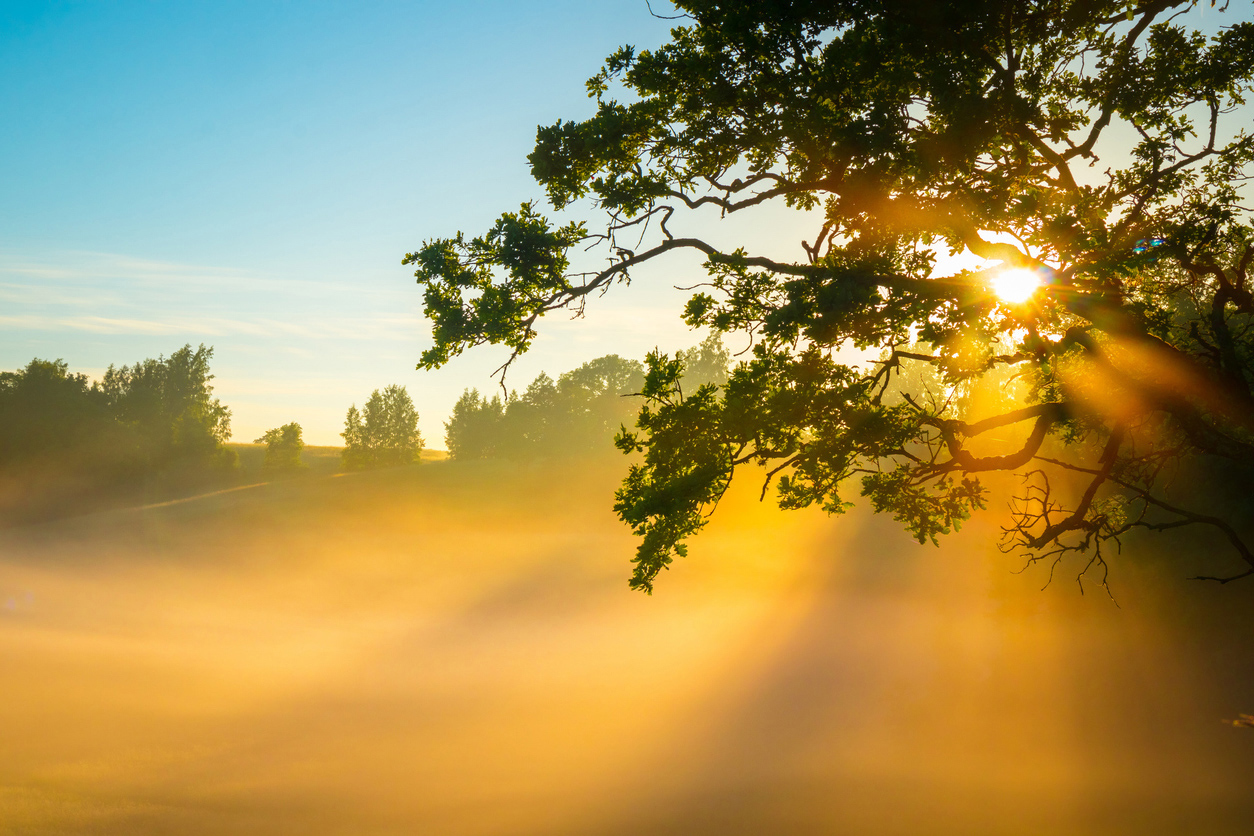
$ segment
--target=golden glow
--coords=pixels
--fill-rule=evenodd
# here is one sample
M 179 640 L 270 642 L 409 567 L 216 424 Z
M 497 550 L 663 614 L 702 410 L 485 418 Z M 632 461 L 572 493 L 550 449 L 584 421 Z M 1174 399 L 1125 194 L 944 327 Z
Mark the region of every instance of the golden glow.
M 1246 732 L 1219 724 L 1249 707 L 1249 682 L 1177 641 L 1185 623 L 1226 658 L 1237 658 L 1254 626 L 1254 612 L 1233 605 L 1220 620 L 1209 597 L 1181 595 L 1179 575 L 1131 560 L 1118 566 L 1119 608 L 1059 580 L 1042 592 L 1047 565 L 1022 574 L 995 547 L 1000 516 L 978 515 L 937 549 L 920 547 L 892 521 L 859 508 L 833 520 L 814 509 L 784 513 L 759 500 L 761 470 L 735 482 L 709 525 L 649 598 L 624 588 L 636 542 L 604 507 L 621 473 L 617 462 L 521 469 L 484 461 L 474 470 L 431 464 L 322 480 L 314 476 L 137 512 L 108 513 L 0 535 L 0 708 L 4 737 L 0 833 L 201 833 L 260 834 L 437 833 L 441 836 L 529 833 L 726 833 L 732 815 L 747 823 L 738 831 L 962 836 L 1044 821 L 1052 832 L 1100 833 L 1112 810 L 1145 810 L 1143 836 L 1176 833 L 1180 822 L 1206 811 L 1203 832 L 1248 831 L 1251 752 Z M 1004 385 L 990 377 L 970 397 L 977 418 L 1003 410 Z M 1007 427 L 979 438 L 993 455 L 1018 447 L 1024 429 Z M 623 798 L 659 796 L 657 810 L 635 809 Z M 1160 622 L 1153 604 L 1173 600 L 1173 620 Z
M 1000 271 L 993 277 L 993 290 L 1002 301 L 1013 304 L 1021 304 L 1027 302 L 1042 283 L 1038 274 L 1034 271 L 1026 269 L 1017 268 Z

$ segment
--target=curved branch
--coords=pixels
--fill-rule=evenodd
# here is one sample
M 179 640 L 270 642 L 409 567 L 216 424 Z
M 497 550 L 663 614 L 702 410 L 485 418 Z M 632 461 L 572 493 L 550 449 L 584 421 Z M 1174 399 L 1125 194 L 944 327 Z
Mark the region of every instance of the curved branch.
M 1125 479 L 1107 473 L 1104 479 L 1131 492 L 1144 503 L 1180 517 L 1180 520 L 1164 523 L 1152 523 L 1136 522 L 1128 524 L 1125 528 L 1140 527 L 1158 530 L 1163 530 L 1191 525 L 1203 525 L 1213 527 L 1221 532 L 1241 558 L 1250 567 L 1246 571 L 1227 577 L 1195 576 L 1190 580 L 1206 580 L 1226 583 L 1249 576 L 1254 575 L 1254 553 L 1230 524 L 1222 518 L 1211 515 L 1196 513 L 1167 502 Z M 1068 470 L 1097 475 L 1100 471 L 1038 455 L 1039 460 Z
M 1065 533 L 1079 529 L 1092 528 L 1093 524 L 1085 518 L 1100 486 L 1111 478 L 1111 474 L 1124 438 L 1123 430 L 1117 428 L 1110 436 L 1099 460 L 1100 467 L 1092 471 L 1094 476 L 1072 513 L 1062 520 L 1047 526 L 1039 535 L 1033 536 L 1023 532 L 1025 545 L 1031 548 L 1038 548 L 1056 540 Z
M 921 423 L 935 427 L 940 433 L 951 457 L 947 460 L 930 465 L 923 470 L 926 477 L 957 471 L 969 473 L 1016 469 L 1023 466 L 1037 454 L 1050 430 L 1063 413 L 1063 404 L 1050 403 L 1030 407 L 970 425 L 960 421 L 939 418 L 926 414 L 920 419 Z M 993 428 L 1023 421 L 1033 417 L 1037 419 L 1021 450 L 1007 455 L 976 457 L 963 447 L 959 436 L 974 436 Z M 919 409 L 912 399 L 906 397 L 909 403 Z

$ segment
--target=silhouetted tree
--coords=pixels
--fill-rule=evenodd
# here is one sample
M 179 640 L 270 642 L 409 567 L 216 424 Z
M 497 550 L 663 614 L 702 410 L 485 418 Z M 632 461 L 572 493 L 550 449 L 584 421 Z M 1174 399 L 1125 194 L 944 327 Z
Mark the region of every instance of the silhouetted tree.
M 214 350 L 202 344 L 194 351 L 189 344 L 165 357 L 144 360 L 131 366 L 109 367 L 99 385 L 112 415 L 132 433 L 144 472 L 163 482 L 191 482 L 235 467 L 237 455 L 224 444 L 230 436 L 230 410 L 214 397 L 208 365 Z
M 450 418 L 445 424 L 445 441 L 451 459 L 458 460 L 494 458 L 498 455 L 498 449 L 503 433 L 504 406 L 499 395 L 489 400 L 474 389 L 466 389 L 455 404 Z
M 107 435 L 112 442 L 118 442 L 117 424 L 109 413 L 107 398 L 82 374 L 69 374 L 66 362 L 33 359 L 23 370 L 0 373 L 0 465 L 9 465 L 24 461 L 53 458 L 82 463 L 88 448 L 94 446 L 101 435 Z
M 263 472 L 276 475 L 288 474 L 305 469 L 301 456 L 305 445 L 302 438 L 302 429 L 299 423 L 293 422 L 267 431 L 260 437 L 256 439 L 254 443 L 267 445 L 263 466 Z
M 727 383 L 730 373 L 731 355 L 723 343 L 721 334 L 716 331 L 710 333 L 701 343 L 686 351 L 676 352 L 676 359 L 680 361 L 683 370 L 679 383 L 681 392 L 693 392 L 702 385 L 709 385 L 720 387 Z
M 490 401 L 472 389 L 463 393 L 446 425 L 446 441 L 452 459 L 489 458 L 533 459 L 583 456 L 612 449 L 612 436 L 634 417 L 637 405 L 629 396 L 638 393 L 643 382 L 643 368 L 639 362 L 610 355 L 593 360 L 561 376 L 556 382 L 543 371 L 521 395 L 513 394 L 503 402 L 498 396 Z
M 550 455 L 558 449 L 562 442 L 559 412 L 559 397 L 556 384 L 547 373 L 541 372 L 527 387 L 521 396 L 512 396 L 506 404 L 505 419 L 505 430 L 500 447 L 501 453 L 508 458 L 531 458 Z
M 9 519 L 56 516 L 92 507 L 114 505 L 199 486 L 234 474 L 235 454 L 223 445 L 229 433 L 229 411 L 213 398 L 208 363 L 213 351 L 203 346 L 194 352 L 188 345 L 169 356 L 118 368 L 111 366 L 102 382 L 92 384 L 84 374 L 71 374 L 63 361 L 32 360 L 22 371 L 0 373 L 0 469 L 7 485 L 0 515 Z
M 346 444 L 342 457 L 344 467 L 351 470 L 410 464 L 418 460 L 423 443 L 418 428 L 418 414 L 406 389 L 398 385 L 391 385 L 382 390 L 374 390 L 361 412 L 353 404 L 348 411 L 343 436 Z
M 644 380 L 643 367 L 639 361 L 625 359 L 615 355 L 607 355 L 588 362 L 560 376 L 557 385 L 558 414 L 555 421 L 560 449 L 566 454 L 585 455 L 610 448 L 614 434 L 625 424 L 633 423 L 639 400 L 630 396 L 639 394 Z
M 501 217 L 484 236 L 431 240 L 404 261 L 415 265 L 436 339 L 421 365 L 435 368 L 468 347 L 492 342 L 525 352 L 545 311 L 584 306 L 643 263 L 683 249 L 703 254 L 709 279 L 684 308 L 688 324 L 753 335 L 754 348 L 722 389 L 680 394 L 681 365 L 658 353 L 650 358 L 638 433 L 625 434 L 621 446 L 646 455 L 619 492 L 617 511 L 642 538 L 632 585 L 648 591 L 683 539 L 700 528 L 740 464 L 767 466 L 784 507 L 820 506 L 839 513 L 851 489 L 903 523 L 922 543 L 948 532 L 987 502 L 983 472 L 1027 470 L 1029 488 L 1013 502 L 1003 546 L 1052 563 L 1073 552 L 1104 582 L 1103 546 L 1129 532 L 1203 525 L 1228 541 L 1238 566 L 1211 579 L 1226 581 L 1254 574 L 1254 554 L 1233 525 L 1165 488 L 1165 475 L 1205 457 L 1238 467 L 1242 493 L 1250 493 L 1254 454 L 1254 290 L 1247 281 L 1254 251 L 1248 192 L 1254 149 L 1242 103 L 1254 77 L 1254 23 L 1198 0 L 1038 0 L 732 3 L 678 0 L 686 20 L 658 50 L 619 49 L 588 83 L 596 114 L 539 128 L 530 167 L 556 209 L 589 199 L 607 212 L 604 228 L 550 224 L 531 203 Z M 753 212 L 768 203 L 786 203 L 810 229 L 793 257 L 722 246 L 679 228 L 688 216 L 709 207 L 724 215 Z M 1007 366 L 1022 384 L 985 415 L 959 412 L 950 396 L 958 387 Z M 934 368 L 941 388 L 903 391 L 897 404 L 884 399 L 900 370 L 913 362 Z M 567 253 L 600 244 L 610 263 L 597 273 L 571 268 Z M 1012 434 L 1008 453 L 973 448 L 992 434 Z M 1201 8 L 1211 35 L 1190 31 L 1185 12 Z M 944 261 L 951 252 L 985 259 L 976 264 Z M 841 349 L 860 349 L 865 359 L 851 363 Z

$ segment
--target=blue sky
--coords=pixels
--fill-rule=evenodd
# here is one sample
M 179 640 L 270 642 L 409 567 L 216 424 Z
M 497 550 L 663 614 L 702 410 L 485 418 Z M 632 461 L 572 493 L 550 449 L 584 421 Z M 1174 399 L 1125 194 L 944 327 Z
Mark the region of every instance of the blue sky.
M 403 383 L 415 398 L 428 446 L 443 447 L 443 423 L 464 386 L 494 389 L 490 374 L 507 356 L 497 348 L 476 350 L 431 373 L 414 369 L 429 340 L 419 292 L 401 257 L 429 238 L 484 231 L 500 213 L 542 195 L 526 165 L 536 126 L 591 113 L 583 82 L 624 42 L 647 48 L 664 42 L 672 22 L 651 17 L 645 0 L 432 3 L 426 2 L 13 2 L 0 3 L 0 369 L 17 369 L 33 357 L 60 358 L 87 374 L 201 343 L 214 346 L 217 395 L 233 409 L 235 440 L 247 441 L 286 421 L 300 421 L 311 443 L 336 444 L 347 408 L 387 384 Z M 546 318 L 534 348 L 515 366 L 508 383 L 521 390 L 541 369 L 555 375 L 611 351 L 639 359 L 654 346 L 670 351 L 700 341 L 677 318 L 686 294 L 674 289 L 703 279 L 697 256 L 681 256 L 637 271 L 633 284 L 590 306 L 587 319 Z M 763 207 L 751 217 L 696 223 L 707 241 L 780 257 L 801 258 L 798 242 L 818 229 L 783 207 Z M 1205 29 L 1229 21 L 1202 3 L 1191 21 Z
M 399 259 L 427 238 L 483 230 L 500 212 L 541 195 L 525 165 L 537 125 L 591 112 L 582 83 L 619 44 L 657 45 L 673 24 L 651 17 L 644 0 L 569 2 L 356 3 L 254 2 L 0 3 L 0 356 L 0 368 L 15 369 L 33 357 L 58 358 L 89 374 L 200 342 L 215 346 L 216 393 L 234 410 L 235 440 L 249 440 L 270 427 L 296 419 L 313 443 L 337 443 L 345 409 L 385 384 L 403 383 L 415 398 L 429 446 L 443 446 L 443 421 L 463 386 L 493 387 L 488 376 L 504 355 L 492 349 L 471 354 L 434 373 L 413 368 L 429 339 L 412 273 Z M 555 374 L 608 351 L 637 357 L 656 344 L 670 350 L 699 341 L 680 324 L 670 275 L 629 291 L 580 322 L 549 320 L 542 339 L 510 378 L 521 389 L 541 368 Z

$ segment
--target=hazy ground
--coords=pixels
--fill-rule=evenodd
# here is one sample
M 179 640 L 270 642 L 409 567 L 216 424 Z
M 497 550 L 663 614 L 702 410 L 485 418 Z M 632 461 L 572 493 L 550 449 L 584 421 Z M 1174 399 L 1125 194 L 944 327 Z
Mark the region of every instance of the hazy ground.
M 263 444 L 229 443 L 228 447 L 236 452 L 238 463 L 238 472 L 235 480 L 242 484 L 250 484 L 267 480 L 263 467 L 267 446 Z M 303 475 L 330 475 L 340 472 L 342 468 L 342 447 L 304 445 L 300 459 L 306 468 Z M 440 461 L 447 458 L 447 453 L 442 450 L 424 450 L 420 454 L 421 461 Z
M 609 512 L 615 474 L 598 467 L 554 469 L 431 463 L 402 471 L 303 478 L 182 503 L 0 532 L 0 833 L 7 834 L 767 834 L 1249 834 L 1254 817 L 1254 733 L 1220 721 L 1254 709 L 1254 585 L 1206 586 L 1180 580 L 1194 565 L 1162 558 L 1116 564 L 1120 610 L 1100 593 L 1080 597 L 1069 573 L 1043 594 L 1041 574 L 1010 575 L 1011 562 L 985 545 L 989 529 L 975 525 L 939 550 L 919 547 L 886 520 L 772 512 L 745 490 L 733 497 L 652 598 L 626 590 L 632 540 Z

